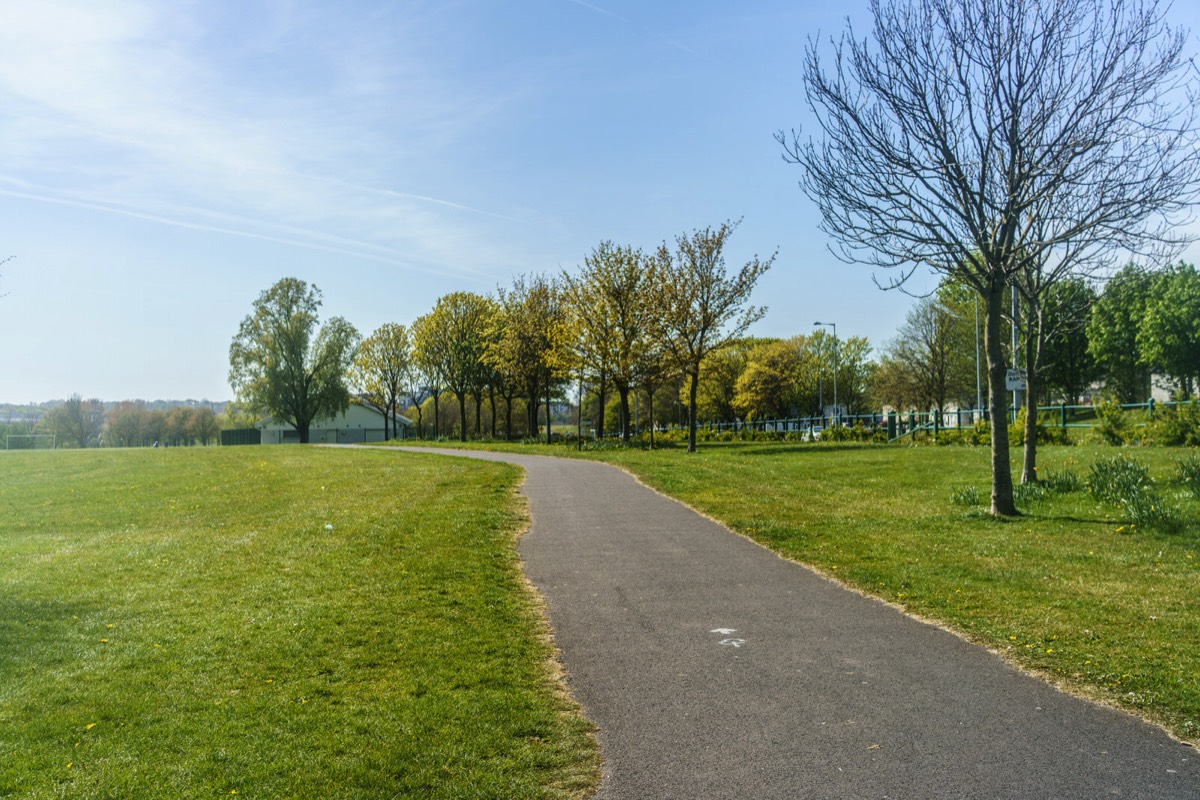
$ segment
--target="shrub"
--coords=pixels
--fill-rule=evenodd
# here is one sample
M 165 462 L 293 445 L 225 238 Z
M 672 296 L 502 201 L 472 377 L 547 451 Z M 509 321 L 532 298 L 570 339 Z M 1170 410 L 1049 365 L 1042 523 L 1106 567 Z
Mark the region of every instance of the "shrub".
M 1110 401 L 1101 403 L 1095 407 L 1097 421 L 1092 431 L 1105 442 L 1112 445 L 1121 445 L 1130 441 L 1133 437 L 1133 424 L 1123 409 L 1116 403 Z
M 1066 429 L 1057 424 L 1051 424 L 1051 420 L 1045 415 L 1040 415 L 1035 427 L 1038 444 L 1070 445 L 1072 442 Z M 1011 446 L 1022 446 L 1025 442 L 1026 408 L 1022 408 L 1018 413 L 1016 419 L 1009 427 L 1009 438 Z
M 1192 402 L 1178 404 L 1174 407 L 1164 406 L 1156 410 L 1154 418 L 1147 426 L 1147 435 L 1150 440 L 1159 445 L 1174 446 L 1200 446 L 1200 403 Z
M 1161 498 L 1149 491 L 1143 490 L 1131 495 L 1122 505 L 1125 516 L 1133 524 L 1149 528 L 1156 528 L 1164 530 L 1173 530 L 1179 522 L 1179 515 L 1176 509 L 1164 503 Z
M 887 439 L 886 431 L 862 425 L 836 426 L 829 428 L 822 432 L 821 440 L 835 442 L 863 442 L 886 443 Z

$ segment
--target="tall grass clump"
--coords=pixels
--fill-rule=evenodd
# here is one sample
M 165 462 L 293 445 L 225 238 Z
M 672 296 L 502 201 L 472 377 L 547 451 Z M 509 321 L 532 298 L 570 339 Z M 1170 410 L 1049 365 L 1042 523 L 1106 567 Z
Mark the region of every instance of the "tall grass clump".
M 1180 458 L 1175 462 L 1179 481 L 1190 490 L 1195 497 L 1200 498 L 1200 455 L 1190 455 Z
M 1083 482 L 1078 474 L 1066 468 L 1059 469 L 1051 468 L 1040 474 L 1039 478 L 1046 490 L 1055 494 L 1068 494 L 1077 492 L 1082 488 Z
M 976 507 L 981 504 L 979 490 L 974 486 L 966 486 L 957 489 L 952 493 L 951 500 L 954 505 L 965 507 Z
M 1090 494 L 1096 500 L 1122 509 L 1125 518 L 1132 524 L 1169 530 L 1177 526 L 1178 513 L 1164 502 L 1153 490 L 1147 467 L 1133 459 L 1119 454 L 1098 460 L 1090 469 L 1088 484 Z

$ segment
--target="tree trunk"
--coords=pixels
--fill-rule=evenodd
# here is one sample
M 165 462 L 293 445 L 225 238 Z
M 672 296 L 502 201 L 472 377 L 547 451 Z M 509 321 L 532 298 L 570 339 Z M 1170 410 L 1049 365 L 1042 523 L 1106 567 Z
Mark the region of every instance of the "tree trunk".
M 307 419 L 303 421 L 297 421 L 296 427 L 299 435 L 299 440 L 301 444 L 307 444 L 310 440 L 310 423 Z
M 440 438 L 440 418 L 439 401 L 440 391 L 435 390 L 433 393 L 434 407 L 434 439 L 436 440 Z
M 988 368 L 988 404 L 991 417 L 991 454 L 992 478 L 991 513 L 995 516 L 1018 516 L 1013 499 L 1013 489 L 1010 460 L 1005 382 L 1006 365 L 1003 356 L 1003 342 L 1000 326 L 1003 310 L 1004 285 L 992 287 L 990 292 L 983 298 L 987 309 L 985 324 L 985 346 Z
M 497 427 L 496 398 L 495 386 L 489 387 L 489 401 L 491 413 L 490 426 L 490 435 L 492 439 L 496 439 Z
M 424 438 L 423 419 L 423 412 L 420 403 L 414 403 L 418 414 L 417 427 L 418 434 L 420 438 Z
M 688 443 L 687 452 L 691 453 L 696 452 L 697 415 L 696 410 L 697 404 L 699 377 L 699 365 L 695 364 L 690 374 L 688 421 Z
M 655 432 L 654 405 L 654 387 L 652 383 L 646 383 L 648 399 L 649 425 L 649 446 L 652 451 L 655 446 L 654 438 Z
M 603 440 L 605 432 L 605 419 L 606 391 L 607 385 L 606 376 L 603 370 L 599 374 L 598 390 L 597 397 L 598 401 L 597 422 L 595 427 L 597 440 Z
M 538 433 L 538 426 L 537 417 L 540 406 L 536 384 L 531 387 L 531 390 L 526 411 L 527 427 L 526 434 L 528 438 L 536 440 Z
M 625 443 L 629 444 L 631 440 L 631 430 L 629 408 L 629 389 L 628 385 L 617 384 L 620 401 L 620 409 L 621 417 L 620 422 L 622 430 L 622 438 Z
M 1037 322 L 1031 321 L 1032 332 L 1027 332 L 1025 354 L 1027 380 L 1026 393 L 1026 414 L 1024 432 L 1023 463 L 1021 484 L 1029 484 L 1038 482 L 1037 469 L 1037 447 L 1038 395 L 1039 391 L 1038 376 L 1040 364 L 1042 329 L 1039 310 Z
M 552 444 L 551 411 L 551 376 L 547 374 L 545 390 L 546 410 L 546 442 L 548 445 Z
M 465 392 L 455 392 L 458 399 L 460 414 L 460 442 L 466 442 L 467 438 L 467 426 L 466 405 L 466 397 Z
M 482 407 L 482 394 L 479 392 L 474 392 L 473 396 L 475 403 L 476 418 L 475 419 L 475 433 L 477 438 L 481 437 L 482 433 L 481 413 Z

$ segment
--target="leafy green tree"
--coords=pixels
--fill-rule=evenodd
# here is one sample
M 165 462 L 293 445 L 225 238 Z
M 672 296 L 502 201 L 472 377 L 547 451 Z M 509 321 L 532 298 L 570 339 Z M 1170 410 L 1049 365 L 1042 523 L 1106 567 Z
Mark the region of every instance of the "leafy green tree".
M 460 441 L 467 441 L 466 397 L 479 384 L 484 371 L 483 356 L 486 343 L 485 335 L 491 312 L 489 301 L 483 296 L 467 292 L 455 292 L 439 298 L 434 308 L 419 327 L 414 345 L 422 360 L 430 365 L 444 386 L 454 393 L 458 401 Z
M 852 336 L 838 342 L 837 363 L 836 369 L 839 392 L 839 404 L 845 407 L 847 414 L 860 414 L 868 401 L 871 382 L 876 367 L 870 358 L 872 347 L 866 337 Z M 813 337 L 822 335 L 825 331 L 817 331 Z M 808 386 L 810 393 L 812 382 L 809 378 Z
M 739 223 L 728 221 L 715 228 L 707 228 L 676 237 L 674 252 L 664 242 L 657 254 L 659 280 L 657 290 L 661 304 L 655 318 L 662 340 L 689 381 L 688 410 L 688 452 L 696 452 L 697 400 L 702 363 L 709 353 L 742 336 L 751 324 L 763 316 L 765 308 L 748 305 L 756 282 L 772 265 L 775 255 L 765 260 L 753 257 L 731 275 L 725 266 L 724 247 Z
M 176 406 L 168 411 L 166 415 L 166 442 L 174 446 L 190 446 L 192 442 L 190 432 L 193 409 L 185 406 Z
M 736 392 L 733 404 L 735 410 L 743 419 L 778 419 L 792 416 L 799 406 L 798 386 L 800 373 L 806 354 L 804 337 L 794 337 L 790 339 L 763 342 L 749 352 L 746 365 L 736 382 Z
M 219 435 L 220 427 L 217 416 L 210 406 L 199 406 L 193 409 L 188 424 L 188 435 L 194 441 L 198 441 L 205 447 Z
M 320 289 L 296 278 L 284 278 L 262 293 L 254 304 L 252 313 L 243 320 L 230 348 L 230 382 L 240 402 L 262 409 L 276 421 L 294 426 L 302 443 L 308 443 L 310 425 L 314 420 L 334 416 L 348 409 L 350 397 L 345 378 L 359 340 L 359 335 L 353 326 L 342 317 L 332 317 L 323 325 L 319 325 L 318 310 L 322 303 Z
M 747 367 L 750 355 L 757 347 L 776 340 L 742 337 L 710 351 L 702 361 L 696 401 L 698 415 L 701 419 L 720 422 L 733 422 L 740 416 L 735 406 L 738 382 Z M 687 402 L 689 386 L 685 383 L 681 388 L 683 402 Z
M 1200 373 L 1200 275 L 1192 264 L 1179 263 L 1153 279 L 1145 310 L 1136 338 L 1144 363 L 1158 367 L 1177 382 L 1184 399 L 1194 398 L 1194 381 Z
M 560 283 L 543 275 L 531 277 L 517 276 L 510 290 L 500 289 L 498 293 L 498 308 L 492 324 L 495 335 L 486 337 L 485 362 L 520 389 L 527 400 L 527 431 L 532 435 L 538 428 L 538 409 L 541 399 L 545 399 L 547 415 L 546 441 L 551 441 L 550 411 L 551 400 L 556 384 L 577 368 L 574 364 L 577 338 Z
M 1067 275 L 1096 275 L 1106 270 L 1114 252 L 1181 247 L 1188 235 L 1176 222 L 1186 218 L 1200 188 L 1193 68 L 1185 50 L 1188 32 L 1167 26 L 1164 4 L 1154 0 L 874 0 L 871 40 L 847 28 L 827 69 L 813 43 L 806 50 L 804 83 L 823 141 L 778 136 L 788 158 L 803 167 L 802 187 L 821 211 L 823 229 L 836 241 L 845 259 L 901 270 L 896 286 L 922 266 L 953 277 L 977 291 L 983 305 L 992 428 L 992 514 L 1016 516 L 1007 429 L 1002 320 L 1004 296 L 1015 283 L 1028 301 Z
M 146 417 L 148 412 L 143 401 L 122 401 L 108 411 L 105 426 L 105 442 L 110 447 L 131 447 L 144 446 L 150 442 L 146 440 Z
M 218 415 L 218 422 L 221 430 L 227 430 L 246 429 L 254 427 L 258 419 L 253 409 L 235 401 L 227 403 L 222 413 Z
M 403 324 L 385 323 L 362 341 L 357 350 L 351 366 L 350 375 L 351 384 L 365 402 L 383 414 L 385 423 L 384 437 L 385 441 L 394 436 L 400 436 L 398 430 L 391 429 L 397 414 L 411 360 L 411 347 L 408 330 Z
M 1151 372 L 1139 343 L 1139 335 L 1152 288 L 1152 277 L 1134 264 L 1130 264 L 1115 275 L 1107 282 L 1093 307 L 1086 326 L 1089 351 L 1104 379 L 1106 388 L 1120 403 L 1144 402 L 1149 396 Z
M 601 386 L 610 379 L 620 397 L 620 420 L 623 438 L 628 442 L 631 436 L 630 393 L 637 379 L 638 369 L 652 338 L 649 334 L 656 296 L 653 289 L 657 281 L 655 261 L 645 257 L 640 250 L 603 241 L 588 255 L 578 276 L 564 276 L 563 287 L 566 300 L 578 324 L 578 340 L 581 344 L 584 360 L 591 363 Z M 602 431 L 603 417 L 601 411 L 599 426 Z

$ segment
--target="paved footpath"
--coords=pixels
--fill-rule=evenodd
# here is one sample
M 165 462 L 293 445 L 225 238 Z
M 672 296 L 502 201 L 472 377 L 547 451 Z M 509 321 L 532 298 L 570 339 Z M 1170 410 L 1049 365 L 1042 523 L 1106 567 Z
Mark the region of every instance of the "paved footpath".
M 543 594 L 573 693 L 599 728 L 604 768 L 599 800 L 815 799 L 1054 798 L 1085 800 L 1092 798 L 1200 799 L 1200 753 L 1131 716 L 1072 698 L 1007 666 L 998 657 L 876 601 L 862 597 L 768 551 L 644 486 L 617 468 L 593 462 L 464 450 L 455 454 L 514 463 L 524 468 L 533 524 L 519 546 L 529 577 Z

